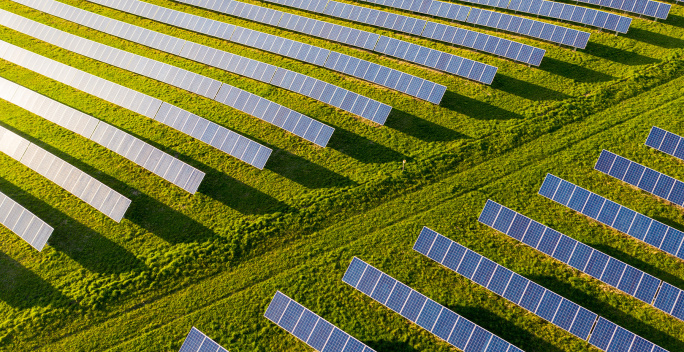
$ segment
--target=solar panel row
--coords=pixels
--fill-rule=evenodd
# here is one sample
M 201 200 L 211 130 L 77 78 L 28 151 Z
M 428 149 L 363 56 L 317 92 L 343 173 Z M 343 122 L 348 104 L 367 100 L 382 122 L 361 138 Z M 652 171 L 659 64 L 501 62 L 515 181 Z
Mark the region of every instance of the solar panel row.
M 238 17 L 251 19 L 263 23 L 284 28 L 301 33 L 323 38 L 374 51 L 390 56 L 439 70 L 490 85 L 498 68 L 492 66 L 478 63 L 485 66 L 484 72 L 479 76 L 470 73 L 470 69 L 475 61 L 392 38 L 392 42 L 397 44 L 379 46 L 379 42 L 386 41 L 386 37 L 368 32 L 278 11 L 272 15 L 264 15 L 264 18 L 251 16 L 252 13 L 266 12 L 270 13 L 274 10 L 235 1 L 217 2 L 213 3 L 209 0 L 178 0 L 180 1 Z M 375 83 L 382 82 L 383 76 L 374 76 L 373 73 L 379 70 L 388 70 L 390 76 L 406 76 L 414 80 L 418 78 L 366 61 L 350 57 L 350 60 L 359 60 L 362 70 L 357 72 L 349 70 L 341 71 L 362 79 L 371 80 Z M 266 34 L 257 31 L 259 37 Z M 235 41 L 235 34 L 231 40 Z M 277 21 L 271 19 L 278 17 Z M 328 56 L 331 53 L 326 50 Z M 325 63 L 314 63 L 320 65 Z M 239 7 L 240 11 L 235 10 Z
M 91 116 L 32 91 L 13 82 L 0 77 L 0 98 L 8 101 L 56 124 L 95 142 L 119 154 L 194 195 L 205 175 L 204 173 L 143 141 L 115 127 L 96 119 Z
M 648 146 L 673 156 L 681 160 L 684 160 L 684 143 L 681 143 L 682 137 L 654 126 L 651 130 L 645 144 Z
M 669 201 L 677 205 L 684 206 L 684 183 L 671 177 L 608 151 L 603 150 L 595 165 L 595 169 L 630 184 L 654 195 Z
M 264 316 L 316 350 L 326 352 L 336 351 L 341 352 L 374 352 L 374 350 L 364 344 L 282 293 L 277 291 Z
M 579 2 L 611 8 L 656 18 L 659 19 L 667 19 L 671 6 L 670 4 L 649 0 L 576 0 Z
M 75 167 L 7 129 L 0 127 L 0 150 L 69 192 L 117 222 L 121 221 L 131 201 L 109 187 Z
M 632 21 L 631 17 L 622 16 L 608 12 L 569 4 L 544 0 L 511 0 L 506 8 L 510 10 L 538 15 L 587 25 L 622 33 L 627 33 Z
M 480 222 L 493 228 L 544 253 L 636 298 L 648 304 L 652 304 L 662 281 L 642 271 L 556 231 L 504 206 L 492 201 L 488 200 L 479 218 Z
M 599 317 L 589 342 L 600 349 L 605 351 L 609 351 L 642 352 L 640 351 L 651 352 L 666 352 L 667 350 L 644 339 L 628 331 L 614 323 L 609 321 L 603 317 Z
M 273 84 L 272 77 L 280 71 L 278 67 L 196 43 L 190 42 L 96 14 L 58 2 L 51 0 L 16 0 L 20 3 L 88 27 L 98 29 L 109 34 L 126 39 L 218 68 L 263 82 Z M 317 89 L 331 91 L 344 98 L 335 106 L 348 112 L 357 111 L 357 115 L 383 125 L 391 111 L 391 107 L 337 86 L 304 75 L 298 74 L 303 79 L 299 84 L 281 87 L 296 92 L 326 103 L 331 103 L 331 96 L 316 94 L 311 94 L 313 85 L 317 84 Z M 226 28 L 225 36 L 231 36 L 235 29 L 234 25 Z M 168 43 L 178 43 L 169 47 Z M 214 29 L 207 24 L 209 30 Z
M 420 253 L 544 319 L 605 351 L 641 352 L 646 351 L 666 351 L 660 347 L 626 330 L 586 309 L 486 258 L 424 226 L 413 248 Z
M 567 331 L 585 340 L 588 338 L 597 315 L 498 264 L 435 232 L 425 226 L 413 248 L 418 252 L 423 254 L 448 268 L 481 285 L 491 291 L 503 297 Z
M 435 50 L 385 36 L 381 36 L 374 50 L 392 57 L 397 57 L 406 61 L 415 63 L 476 81 L 486 84 L 491 84 L 497 72 L 498 68 L 490 65 Z
M 336 17 L 377 26 L 445 42 L 496 55 L 535 66 L 539 66 L 544 55 L 545 50 L 505 39 L 461 28 L 413 18 L 377 10 L 334 1 L 330 1 L 326 7 L 325 14 Z
M 109 0 L 93 0 L 93 2 L 156 20 L 165 23 L 245 45 L 321 66 L 325 66 L 331 51 L 276 36 L 204 18 L 176 11 L 134 0 L 117 1 Z M 353 113 L 357 114 L 361 110 L 361 116 L 382 124 L 386 119 L 385 114 L 389 114 L 391 107 L 372 101 L 366 97 L 358 96 Z M 437 87 L 436 92 L 445 87 L 423 79 L 394 70 L 386 68 L 390 72 L 404 76 L 425 86 Z M 364 72 L 360 72 L 353 76 L 394 89 L 395 87 L 384 84 L 384 81 Z M 220 10 L 219 5 L 224 5 L 230 3 L 207 3 L 203 1 L 197 5 L 205 4 Z M 439 103 L 442 97 L 436 94 L 431 97 L 433 103 Z M 379 69 L 385 67 L 363 60 L 359 60 Z M 283 13 L 279 13 L 273 25 L 277 25 Z M 222 26 L 231 26 L 224 31 L 214 29 Z M 356 93 L 348 92 L 347 96 L 351 99 Z M 364 109 L 363 105 L 366 99 L 370 100 Z M 414 95 L 419 98 L 424 99 L 428 97 Z M 336 87 L 330 84 L 330 89 Z M 198 23 L 205 23 L 203 26 Z M 377 106 L 377 110 L 372 109 Z
M 270 155 L 272 150 L 236 133 L 205 119 L 157 99 L 47 58 L 8 43 L 0 41 L 0 53 L 3 59 L 90 94 L 160 122 L 209 144 L 224 152 L 260 169 L 264 167 Z M 3 16 L 0 10 L 0 21 Z
M 211 339 L 203 333 L 194 327 L 192 327 L 184 342 L 179 351 L 180 352 L 227 352 L 227 350 Z
M 590 33 L 516 16 L 489 11 L 476 8 L 470 8 L 459 5 L 444 6 L 440 5 L 431 14 L 429 10 L 423 13 L 459 21 L 507 31 L 577 48 L 585 48 L 589 38 Z M 423 28 L 427 29 L 429 24 L 434 27 L 436 23 L 417 19 L 410 17 L 373 9 L 338 2 L 330 1 L 325 11 L 327 15 L 347 19 L 415 35 L 421 35 Z M 445 26 L 449 31 L 456 32 L 458 28 L 451 26 Z M 450 11 L 455 17 L 447 17 Z
M 343 278 L 344 282 L 365 294 L 440 338 L 454 346 L 466 352 L 476 351 L 489 352 L 522 352 L 521 350 L 497 336 L 455 313 L 359 259 L 354 257 Z
M 52 227 L 6 195 L 0 192 L 0 223 L 9 229 L 37 250 L 42 251 L 53 231 Z M 2 143 L 4 131 L 0 129 L 0 143 Z
M 334 129 L 295 111 L 240 89 L 207 77 L 164 63 L 118 49 L 67 33 L 4 11 L 0 15 L 0 23 L 8 27 L 65 49 L 180 88 L 217 101 L 270 123 L 320 146 L 325 147 Z M 211 130 L 207 129 L 201 139 L 206 142 L 205 135 L 211 145 L 217 137 L 224 141 L 227 133 L 218 134 L 218 125 L 213 124 Z M 226 100 L 226 97 L 235 98 Z
M 539 194 L 557 202 L 615 229 L 647 243 L 679 258 L 684 260 L 684 247 L 682 243 L 684 239 L 684 233 L 671 227 L 643 215 L 557 177 L 548 173 L 540 190 Z
M 567 4 L 544 0 L 461 0 L 466 2 L 507 9 L 515 11 L 579 23 L 619 32 L 626 33 L 631 23 L 631 18 L 617 15 L 603 11 Z M 440 1 L 426 0 L 420 7 L 406 6 L 412 4 L 401 0 L 363 0 L 375 4 L 418 12 L 461 22 L 466 22 L 472 9 L 471 7 Z M 501 18 L 496 28 L 502 27 L 506 23 L 519 20 L 508 19 L 509 15 L 501 14 Z

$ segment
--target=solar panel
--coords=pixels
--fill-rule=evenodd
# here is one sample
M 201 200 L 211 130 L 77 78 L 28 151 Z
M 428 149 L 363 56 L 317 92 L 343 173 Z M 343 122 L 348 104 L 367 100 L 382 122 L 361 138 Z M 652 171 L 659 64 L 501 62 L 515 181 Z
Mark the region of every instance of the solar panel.
M 474 61 L 458 56 L 445 53 L 432 49 L 392 38 L 384 36 L 380 36 L 378 43 L 375 48 L 374 51 L 390 56 L 395 57 L 411 62 L 449 73 L 486 84 L 491 84 L 498 69 L 497 67 L 479 63 L 484 67 L 477 74 L 469 70 L 465 72 L 460 71 L 460 68 L 469 63 L 476 63 Z
M 354 257 L 343 278 L 344 282 L 372 298 L 378 302 L 427 330 L 439 338 L 464 351 L 520 352 L 521 350 L 497 336 L 414 290 L 402 283 L 359 259 Z
M 226 352 L 228 351 L 196 328 L 192 327 L 184 342 L 179 351 L 180 352 Z
M 536 66 L 540 64 L 546 50 L 524 45 L 526 49 L 534 53 L 530 55 L 519 56 L 519 51 L 508 53 L 501 49 L 503 47 L 510 47 L 512 43 L 522 46 L 523 44 L 492 36 L 486 34 L 428 21 L 418 20 L 410 17 L 392 14 L 382 11 L 360 7 L 353 5 L 330 1 L 325 13 L 332 16 L 348 19 L 428 38 L 445 42 L 505 57 L 517 61 Z M 391 15 L 401 19 L 402 23 L 415 23 L 411 26 L 404 26 L 400 28 L 390 25 L 385 21 L 380 22 L 379 18 L 386 18 Z M 348 16 L 342 16 L 342 14 L 349 13 L 353 13 L 355 8 L 358 11 L 368 11 L 371 13 L 365 21 L 356 20 Z M 477 40 L 463 40 L 466 36 L 477 37 Z M 342 9 L 351 8 L 352 12 L 348 11 L 335 10 L 339 8 Z M 567 45 L 574 44 L 574 41 Z
M 211 145 L 224 152 L 260 169 L 264 167 L 272 151 L 271 149 L 261 145 L 205 119 L 169 104 L 141 93 L 44 57 L 0 40 L 0 53 L 4 53 L 2 58 L 13 63 L 88 93 L 172 127 L 198 139 L 202 136 L 208 126 L 214 126 L 218 134 L 226 136 L 225 143 L 219 144 L 219 140 L 213 141 Z M 250 150 L 254 150 L 256 154 L 240 153 L 233 149 L 236 141 L 249 144 Z M 160 163 L 155 169 L 155 173 L 162 171 L 165 164 Z M 81 82 L 94 82 L 89 87 Z
M 684 183 L 671 177 L 603 149 L 595 166 L 595 169 L 632 185 L 661 198 L 669 201 L 677 205 L 684 206 Z
M 461 22 L 466 22 L 478 25 L 512 32 L 525 35 L 530 35 L 530 33 L 524 33 L 520 31 L 518 26 L 509 26 L 511 22 L 515 23 L 514 19 L 522 21 L 521 17 L 491 11 L 438 1 L 429 1 L 429 6 L 426 6 L 424 10 L 418 12 L 425 14 Z M 585 48 L 590 34 L 582 31 L 580 36 L 579 31 L 556 25 L 546 23 L 544 26 L 544 33 L 548 34 L 548 37 L 540 32 L 532 36 L 536 38 L 549 41 L 560 44 L 564 44 L 578 48 Z M 382 5 L 395 8 L 408 9 L 401 3 L 388 3 Z M 574 38 L 571 41 L 566 38 Z M 533 21 L 541 24 L 543 22 Z M 363 0 L 369 2 L 375 2 L 373 1 Z M 330 5 L 326 10 L 330 9 Z
M 369 81 L 376 84 L 405 93 L 412 96 L 438 104 L 441 100 L 446 87 L 402 72 L 325 49 L 311 46 L 279 37 L 269 35 L 263 40 L 267 45 L 255 47 L 299 60 L 301 50 L 308 50 L 316 56 L 316 61 L 311 63 L 325 67 L 329 69 Z M 326 22 L 315 20 L 278 11 L 272 10 L 278 13 L 278 21 L 272 21 L 267 24 L 318 37 L 351 45 L 373 51 L 379 35 Z M 179 0 L 181 2 L 206 8 L 233 16 L 244 18 L 241 8 L 248 7 L 253 9 L 260 8 L 254 5 L 233 1 L 226 7 L 219 4 L 203 0 L 199 1 Z M 386 77 L 391 76 L 404 76 L 404 80 L 415 81 L 418 86 L 435 87 L 430 94 L 419 95 L 415 92 L 406 89 L 402 86 L 397 86 L 394 81 L 386 81 Z M 263 33 L 238 27 L 230 40 L 245 45 L 252 46 L 248 40 L 253 36 L 262 37 Z M 349 59 L 357 63 L 357 68 L 338 65 L 329 62 L 333 59 L 336 63 L 338 57 L 346 58 L 345 64 Z M 376 71 L 366 71 L 368 67 L 383 68 L 388 73 L 381 76 L 375 76 Z M 295 56 L 292 47 L 301 47 Z M 341 32 L 346 31 L 347 35 L 341 36 Z M 117 8 L 114 4 L 110 6 Z M 102 2 L 106 0 L 96 0 Z M 494 74 L 490 70 L 490 75 Z
M 684 233 L 671 227 L 643 215 L 557 177 L 548 173 L 539 192 L 540 195 L 555 201 L 630 236 L 647 243 L 679 258 L 684 260 L 684 248 L 682 244 L 684 240 Z
M 252 78 L 259 81 L 271 84 L 273 76 L 281 69 L 277 67 L 244 57 L 192 42 L 185 41 L 168 35 L 159 33 L 123 22 L 108 18 L 58 2 L 50 0 L 20 0 L 23 4 L 62 18 L 78 23 L 85 23 L 84 25 L 95 29 L 103 27 L 103 32 L 126 39 L 154 48 L 180 56 L 234 73 Z M 391 110 L 390 106 L 386 106 L 377 112 L 385 115 L 370 116 L 370 120 L 381 124 L 385 122 Z M 210 33 L 214 24 L 221 25 L 221 22 L 200 18 L 206 22 L 199 30 L 203 33 Z M 183 42 L 182 50 L 173 50 L 162 44 L 175 40 Z M 347 96 L 356 98 L 360 95 L 339 87 Z M 224 36 L 230 36 L 236 28 L 232 26 L 224 31 Z M 335 106 L 350 113 L 352 107 L 342 106 Z M 159 6 L 149 5 L 150 9 L 154 12 L 158 11 Z M 297 89 L 285 88 L 300 93 Z
M 198 94 L 225 104 L 221 97 L 221 93 L 237 89 L 245 99 L 233 105 L 226 104 L 250 115 L 271 123 L 269 119 L 273 116 L 262 117 L 265 111 L 255 111 L 256 105 L 263 98 L 235 87 L 186 70 L 114 48 L 52 28 L 2 10 L 0 22 L 18 31 L 91 58 L 105 62 L 153 79 L 162 80 L 158 75 L 160 71 L 152 70 L 150 64 L 155 67 L 177 70 L 176 76 L 172 78 L 168 76 L 161 81 L 174 86 Z M 272 103 L 288 111 L 294 119 L 309 127 L 296 129 L 294 125 L 277 126 L 302 138 L 321 146 L 325 147 L 334 129 L 299 113 L 275 103 Z M 108 48 L 112 54 L 109 58 L 99 58 L 88 48 Z M 68 40 L 68 44 L 56 39 L 54 35 L 45 35 L 51 31 L 66 40 Z M 216 135 L 212 132 L 211 136 L 205 135 L 200 139 L 208 143 L 214 142 L 205 140 Z M 129 57 L 115 55 L 124 53 Z M 213 123 L 210 127 L 217 127 Z
M 662 129 L 654 126 L 651 130 L 645 144 L 650 147 L 658 150 L 684 161 L 684 143 L 681 143 L 682 137 Z
M 661 19 L 667 19 L 671 6 L 670 4 L 649 0 L 636 0 L 614 1 L 581 0 L 576 0 L 579 2 L 611 8 L 624 11 Z
M 194 195 L 205 175 L 205 174 L 197 169 L 179 160 L 143 141 L 110 125 L 96 119 L 91 116 L 32 91 L 15 83 L 0 77 L 0 91 L 7 94 L 0 94 L 0 98 L 8 101 L 56 124 L 95 142 L 119 154 Z M 161 170 L 155 170 L 162 160 L 171 160 L 174 167 Z M 122 148 L 125 144 L 119 142 L 125 139 L 130 147 L 125 153 Z
M 117 222 L 121 221 L 131 201 L 109 187 L 66 162 L 18 135 L 0 126 L 0 150 L 69 192 Z M 13 224 L 4 224 L 8 227 L 15 231 L 14 226 L 8 226 Z M 16 208 L 16 215 L 23 208 Z M 24 232 L 17 228 L 16 233 Z
M 588 310 L 529 280 L 454 241 L 424 226 L 413 248 L 418 252 L 527 310 L 559 327 L 605 351 L 650 351 L 658 346 L 626 330 Z M 617 338 L 605 332 L 607 327 L 612 327 L 613 331 L 618 329 L 622 332 Z M 641 349 L 629 349 L 634 339 L 639 339 L 643 344 Z M 617 345 L 629 341 L 625 348 Z
M 648 304 L 652 304 L 662 281 L 648 274 L 610 256 L 573 239 L 493 201 L 488 200 L 479 218 L 480 222 L 532 247 L 569 265 Z
M 3 193 L 0 193 L 0 223 L 13 232 L 37 250 L 42 251 L 54 229 L 45 222 Z M 4 131 L 0 130 L 0 143 L 2 143 Z
M 298 303 L 279 291 L 277 291 L 266 311 L 265 317 L 273 322 L 313 348 L 318 351 L 345 351 L 370 352 L 374 350 L 359 341 L 353 337 Z
M 618 32 L 619 33 L 627 33 L 632 21 L 630 17 L 622 16 L 603 11 L 573 5 L 544 0 L 511 0 L 508 4 L 507 9 L 519 12 L 528 13 L 578 23 Z

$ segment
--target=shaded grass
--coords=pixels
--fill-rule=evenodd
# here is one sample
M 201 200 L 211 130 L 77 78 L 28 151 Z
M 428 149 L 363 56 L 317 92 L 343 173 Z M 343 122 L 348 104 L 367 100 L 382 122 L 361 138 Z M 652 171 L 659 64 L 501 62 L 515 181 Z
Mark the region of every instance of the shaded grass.
M 0 75 L 133 133 L 208 173 L 197 196 L 188 195 L 115 154 L 4 102 L 1 123 L 17 130 L 134 200 L 125 220 L 118 225 L 9 158 L 1 156 L 0 189 L 19 197 L 59 230 L 42 253 L 35 252 L 3 227 L 0 248 L 5 271 L 25 287 L 34 287 L 43 294 L 26 298 L 12 290 L 0 295 L 0 349 L 87 350 L 177 350 L 191 324 L 197 326 L 232 351 L 306 351 L 302 344 L 260 317 L 276 289 L 280 289 L 379 351 L 450 350 L 445 344 L 359 294 L 339 281 L 352 255 L 359 256 L 528 351 L 590 351 L 587 344 L 469 282 L 415 255 L 409 247 L 424 224 L 616 321 L 672 351 L 684 348 L 682 323 L 477 224 L 475 219 L 488 196 L 589 244 L 610 253 L 665 280 L 681 286 L 684 271 L 680 262 L 535 196 L 545 172 L 554 173 L 648 215 L 684 224 L 680 214 L 672 207 L 590 170 L 599 150 L 607 148 L 683 180 L 678 161 L 641 146 L 652 123 L 677 132 L 684 127 L 673 118 L 682 113 L 682 51 L 665 47 L 662 36 L 682 37 L 680 26 L 636 20 L 634 38 L 595 33 L 586 53 L 550 47 L 541 69 L 529 69 L 520 65 L 417 38 L 405 39 L 500 66 L 500 75 L 490 88 L 362 51 L 166 1 L 156 3 L 301 40 L 400 69 L 447 85 L 450 89 L 441 106 L 434 106 L 312 66 L 141 19 L 77 0 L 68 3 L 140 25 L 305 73 L 395 106 L 387 127 L 374 127 L 324 105 L 275 88 L 136 45 L 3 1 L 1 7 L 88 38 L 195 71 L 241 87 L 337 127 L 329 148 L 320 149 L 219 104 L 70 53 L 3 29 L 0 38 L 186 108 L 276 149 L 266 169 L 260 172 L 162 125 L 1 61 Z

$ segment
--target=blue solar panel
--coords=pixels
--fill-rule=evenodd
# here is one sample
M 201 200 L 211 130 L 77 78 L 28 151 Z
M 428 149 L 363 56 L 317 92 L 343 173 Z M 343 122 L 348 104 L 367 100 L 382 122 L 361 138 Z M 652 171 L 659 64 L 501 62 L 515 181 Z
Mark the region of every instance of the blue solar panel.
M 226 350 L 218 344 L 196 328 L 192 327 L 184 342 L 179 351 L 180 352 L 203 352 L 207 351 L 216 352 L 226 352 Z
M 684 206 L 684 183 L 625 158 L 605 150 L 603 150 L 599 157 L 595 166 L 595 169 L 621 180 L 623 180 L 657 196 L 680 206 Z M 655 246 L 660 248 L 660 241 L 656 241 Z M 649 182 L 640 182 L 645 176 Z M 612 224 L 612 222 L 606 221 L 599 221 Z M 629 174 L 628 170 L 633 170 Z M 664 232 L 660 235 L 664 236 Z
M 684 241 L 684 236 L 677 230 L 611 201 L 594 193 L 585 190 L 555 176 L 548 174 L 540 190 L 539 194 L 567 206 L 572 203 L 577 193 L 581 199 L 586 199 L 586 194 L 590 195 L 583 205 L 576 201 L 571 208 L 633 237 L 643 241 L 684 260 L 684 248 L 681 248 Z M 563 188 L 558 185 L 568 186 L 572 189 L 573 197 L 568 201 L 557 195 L 557 190 Z M 601 159 L 597 167 L 604 168 L 608 159 Z M 651 185 L 655 185 L 657 177 L 652 177 Z M 601 155 L 607 158 L 612 155 L 606 152 Z M 645 190 L 644 183 L 640 182 L 639 187 Z M 613 212 L 618 215 L 612 216 Z M 645 176 L 641 176 L 643 181 Z
M 650 351 L 655 345 L 618 326 L 564 298 L 521 276 L 514 274 L 513 276 L 507 275 L 495 275 L 485 284 L 473 278 L 478 284 L 500 295 L 505 291 L 504 297 L 557 326 L 585 340 L 605 351 L 642 351 L 629 349 L 633 342 L 638 340 L 641 345 L 649 348 L 644 351 Z M 424 226 L 414 246 L 415 250 L 443 265 L 443 261 L 430 255 L 430 248 L 437 243 L 443 245 L 445 237 Z M 505 208 L 489 200 L 480 217 L 490 226 L 495 222 L 493 213 L 500 214 Z M 495 271 L 504 273 L 510 271 L 495 263 Z M 480 258 L 479 263 L 494 263 L 476 253 Z M 451 240 L 447 239 L 451 246 L 464 247 Z M 489 268 L 485 271 L 490 272 L 490 265 L 486 264 Z M 500 288 L 507 285 L 505 289 Z M 592 329 L 596 322 L 596 327 Z
M 372 352 L 372 349 L 360 342 L 350 335 L 337 328 L 319 316 L 285 295 L 279 291 L 277 291 L 265 313 L 265 317 L 292 334 L 299 339 L 315 349 L 319 351 L 337 351 Z
M 441 305 L 359 259 L 354 257 L 343 278 L 344 282 L 366 294 L 380 303 L 396 312 L 454 346 L 467 352 L 474 351 L 511 352 L 520 350 L 501 339 Z M 376 292 L 380 286 L 384 290 L 390 290 L 389 294 L 383 293 L 380 299 L 376 298 L 375 292 L 368 292 L 367 287 L 373 287 Z M 379 275 L 366 275 L 367 272 L 379 273 Z M 420 242 L 415 245 L 421 247 Z M 384 297 L 388 297 L 385 302 Z
M 654 126 L 651 130 L 645 144 L 648 146 L 666 153 L 675 157 L 681 160 L 684 160 L 684 143 L 681 143 L 682 137 Z
M 650 0 L 646 1 L 634 0 L 625 0 L 624 2 L 620 1 L 601 1 L 599 6 L 602 6 L 625 11 L 662 19 L 666 19 L 668 15 L 671 5 L 669 4 Z M 599 4 L 596 0 L 577 0 L 580 2 L 594 5 Z
M 471 279 L 479 284 L 528 310 L 585 340 L 589 335 L 590 329 L 597 316 L 583 308 L 577 308 L 585 314 L 575 314 L 569 323 L 559 317 L 559 320 L 565 323 L 561 325 L 555 323 L 556 312 L 560 310 L 561 306 L 566 307 L 577 306 L 571 302 L 565 303 L 565 299 L 535 283 L 517 274 L 511 275 L 493 275 L 484 285 L 482 280 Z M 416 243 L 421 245 L 413 246 L 415 250 L 444 265 L 443 260 L 431 256 L 429 251 L 425 251 L 428 242 L 437 243 L 446 240 L 452 246 L 463 246 L 429 229 L 424 227 Z M 470 263 L 478 263 L 480 267 L 484 262 L 487 267 L 484 272 L 494 271 L 504 273 L 509 270 L 468 249 L 466 256 L 472 257 Z M 468 265 L 465 258 L 455 271 L 461 273 L 461 266 Z M 492 212 L 494 208 L 490 207 L 488 213 Z M 500 210 L 500 206 L 496 210 L 497 214 Z M 476 272 L 480 271 L 478 266 Z M 453 267 L 448 267 L 453 270 Z

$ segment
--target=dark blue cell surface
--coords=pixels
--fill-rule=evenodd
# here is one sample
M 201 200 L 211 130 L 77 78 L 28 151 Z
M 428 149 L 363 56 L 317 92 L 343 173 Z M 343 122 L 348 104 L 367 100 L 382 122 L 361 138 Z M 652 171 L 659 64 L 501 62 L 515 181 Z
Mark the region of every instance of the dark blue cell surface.
M 502 206 L 488 199 L 482 211 L 478 220 L 484 224 L 491 226 L 493 225 L 496 218 Z

